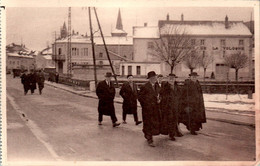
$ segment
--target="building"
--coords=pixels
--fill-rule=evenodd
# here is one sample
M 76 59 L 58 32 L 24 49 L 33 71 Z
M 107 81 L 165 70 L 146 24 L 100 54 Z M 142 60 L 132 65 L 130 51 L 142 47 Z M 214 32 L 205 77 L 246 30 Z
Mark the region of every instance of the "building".
M 156 41 L 158 41 L 168 35 L 174 35 L 174 31 L 169 32 L 169 29 L 177 29 L 183 32 L 185 30 L 187 35 L 192 39 L 190 40 L 200 48 L 200 54 L 208 54 L 214 56 L 214 61 L 209 66 L 207 70 L 206 76 L 209 77 L 213 71 L 217 80 L 226 79 L 227 75 L 227 71 L 229 71 L 229 77 L 234 78 L 234 69 L 229 69 L 225 66 L 223 57 L 227 55 L 239 52 L 246 54 L 249 58 L 247 67 L 243 69 L 239 70 L 239 76 L 245 79 L 252 79 L 252 72 L 253 68 L 252 61 L 252 50 L 250 47 L 250 41 L 252 34 L 242 21 L 229 21 L 227 15 L 224 21 L 188 21 L 184 20 L 184 16 L 182 15 L 180 20 L 170 20 L 168 14 L 165 20 L 158 20 L 158 27 L 150 27 L 146 24 L 141 27 L 133 27 L 133 39 L 134 53 L 133 62 L 127 63 L 122 63 L 120 67 L 120 74 L 131 73 L 132 69 L 136 68 L 136 71 L 132 71 L 132 74 L 145 76 L 148 71 L 153 70 L 164 75 L 168 75 L 170 72 L 170 67 L 151 52 L 151 48 L 153 48 Z M 186 77 L 191 71 L 182 63 L 181 63 L 175 67 L 174 72 L 181 77 Z M 203 69 L 199 67 L 194 70 L 199 73 L 199 75 L 203 76 Z
M 53 60 L 52 59 L 52 47 L 49 47 L 48 45 L 48 47 L 42 50 L 35 58 L 36 64 L 36 68 L 39 69 L 54 70 L 55 68 L 55 64 Z
M 72 72 L 73 78 L 87 80 L 94 78 L 94 70 L 93 59 L 92 46 L 91 41 L 89 36 L 76 34 L 73 31 L 71 39 L 71 54 Z M 116 28 L 111 32 L 111 36 L 104 36 L 105 42 L 110 58 L 113 68 L 116 74 L 119 74 L 120 63 L 126 61 L 131 61 L 133 58 L 133 39 L 131 36 L 127 36 L 127 33 L 123 29 L 121 13 L 119 9 L 117 20 Z M 67 33 L 64 28 L 66 28 L 65 23 L 61 29 L 60 39 L 59 37 L 53 45 L 53 60 L 55 61 L 56 71 L 62 74 L 67 74 L 67 56 L 68 52 L 67 50 L 68 44 L 68 40 L 67 35 L 64 39 L 64 37 Z M 111 69 L 103 41 L 102 36 L 94 36 L 95 55 L 97 67 L 97 75 L 98 79 L 103 79 L 106 72 L 111 71 Z
M 29 70 L 35 68 L 35 58 L 34 60 L 35 52 L 33 51 L 31 51 L 22 44 L 20 45 L 13 43 L 6 46 L 6 57 L 7 55 L 6 62 L 6 68 L 7 72 L 12 72 L 13 69 Z

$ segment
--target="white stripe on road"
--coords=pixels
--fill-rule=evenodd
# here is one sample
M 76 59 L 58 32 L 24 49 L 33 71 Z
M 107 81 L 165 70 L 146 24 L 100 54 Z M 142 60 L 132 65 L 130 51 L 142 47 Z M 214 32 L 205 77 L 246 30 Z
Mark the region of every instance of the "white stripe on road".
M 19 115 L 24 122 L 25 120 L 25 123 L 33 134 L 47 149 L 53 158 L 58 161 L 62 161 L 58 155 L 57 154 L 52 147 L 50 143 L 48 143 L 48 136 L 42 132 L 42 130 L 38 127 L 36 123 L 26 117 L 25 113 L 22 111 L 21 110 L 19 106 L 15 103 L 14 98 L 7 94 L 7 98 L 10 102 L 10 103 L 15 110 Z

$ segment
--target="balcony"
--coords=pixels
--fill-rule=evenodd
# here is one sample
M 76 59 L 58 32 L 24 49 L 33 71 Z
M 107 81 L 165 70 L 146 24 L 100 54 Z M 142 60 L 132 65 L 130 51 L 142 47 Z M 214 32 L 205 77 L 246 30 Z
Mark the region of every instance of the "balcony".
M 57 61 L 65 61 L 65 55 L 52 55 L 52 60 Z

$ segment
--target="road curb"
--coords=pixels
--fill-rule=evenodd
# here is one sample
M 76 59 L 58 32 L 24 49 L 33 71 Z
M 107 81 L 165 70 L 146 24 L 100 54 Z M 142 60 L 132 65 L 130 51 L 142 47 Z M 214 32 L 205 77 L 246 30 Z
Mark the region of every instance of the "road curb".
M 216 118 L 207 117 L 207 120 L 211 120 L 221 122 L 237 125 L 249 126 L 250 127 L 255 128 L 255 124 L 254 124 L 243 122 L 236 121 L 224 119 Z M 66 89 L 67 88 L 58 87 L 54 85 L 52 85 L 48 83 L 46 85 L 60 89 L 71 93 L 76 94 L 80 96 L 85 97 L 96 99 L 98 99 L 98 97 L 97 96 L 93 96 L 85 94 L 78 93 L 72 90 Z M 114 103 L 121 104 L 124 102 L 120 101 L 114 100 Z M 138 105 L 138 107 L 142 107 L 140 106 Z M 206 110 L 209 111 L 211 110 Z

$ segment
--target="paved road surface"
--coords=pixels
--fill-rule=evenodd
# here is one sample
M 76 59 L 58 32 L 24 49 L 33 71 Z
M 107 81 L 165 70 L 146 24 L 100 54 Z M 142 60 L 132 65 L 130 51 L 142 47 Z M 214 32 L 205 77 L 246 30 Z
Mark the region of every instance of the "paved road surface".
M 43 89 L 43 95 L 39 95 L 37 90 L 35 95 L 23 95 L 23 91 L 20 79 L 7 76 L 7 155 L 8 161 L 35 161 L 39 160 L 48 161 L 88 161 L 92 160 L 101 161 L 126 161 L 131 160 L 135 161 L 162 160 L 206 160 L 211 161 L 218 160 L 222 161 L 233 160 L 241 161 L 254 160 L 255 154 L 255 129 L 247 126 L 236 125 L 209 120 L 203 127 L 197 136 L 190 135 L 184 126 L 180 126 L 185 137 L 179 138 L 174 142 L 170 141 L 167 136 L 158 136 L 154 137 L 156 147 L 154 148 L 148 146 L 143 136 L 142 130 L 142 126 L 134 126 L 133 117 L 128 115 L 127 120 L 128 124 L 122 124 L 117 128 L 113 128 L 110 118 L 105 116 L 102 127 L 97 125 L 97 100 L 76 95 L 62 90 L 47 86 Z M 115 104 L 117 117 L 121 123 L 122 113 L 122 104 Z M 141 110 L 138 110 L 141 119 Z

